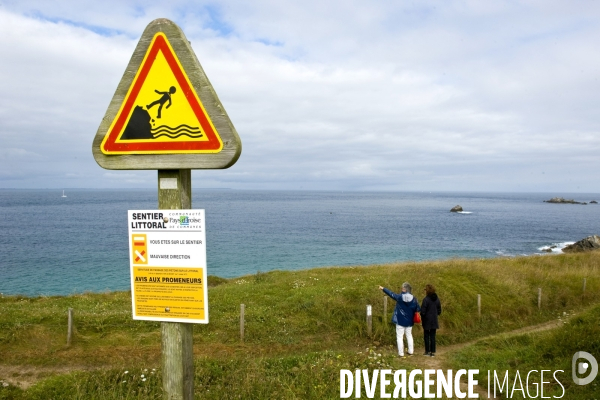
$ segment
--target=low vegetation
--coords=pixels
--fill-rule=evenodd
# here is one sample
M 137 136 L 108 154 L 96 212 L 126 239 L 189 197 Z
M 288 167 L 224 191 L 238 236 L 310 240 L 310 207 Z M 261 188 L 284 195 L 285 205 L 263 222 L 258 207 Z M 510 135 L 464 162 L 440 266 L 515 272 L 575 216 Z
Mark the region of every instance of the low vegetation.
M 528 371 L 537 370 L 531 377 L 538 382 L 538 394 L 541 398 L 539 387 L 540 376 L 539 371 L 548 370 L 545 381 L 549 382 L 545 387 L 544 396 L 550 398 L 585 399 L 595 399 L 600 391 L 599 378 L 587 385 L 577 386 L 571 378 L 572 357 L 576 352 L 584 351 L 597 356 L 600 352 L 600 306 L 596 306 L 574 316 L 569 316 L 568 312 L 558 313 L 556 317 L 563 326 L 559 329 L 507 337 L 499 337 L 480 341 L 459 351 L 451 356 L 449 363 L 455 367 L 467 365 L 471 368 L 486 371 L 497 371 L 500 383 L 508 370 L 509 385 L 503 394 L 511 394 L 510 398 L 519 399 L 536 397 L 536 389 L 534 385 L 530 386 L 531 391 L 526 398 L 519 389 L 519 383 L 514 384 L 517 370 L 524 384 Z M 488 387 L 488 376 L 482 375 L 482 386 Z M 563 371 L 557 374 L 560 385 L 553 379 L 552 374 L 558 370 Z M 494 376 L 492 373 L 490 386 L 493 392 Z M 566 392 L 568 396 L 563 397 Z
M 355 267 L 336 267 L 297 271 L 276 271 L 231 279 L 212 277 L 209 281 L 209 304 L 210 324 L 194 326 L 194 346 L 196 369 L 195 392 L 203 398 L 339 398 L 339 369 L 344 368 L 411 368 L 413 359 L 403 360 L 395 357 L 395 338 L 389 321 L 395 302 L 389 301 L 387 315 L 383 317 L 383 294 L 376 288 L 380 284 L 397 291 L 404 281 L 410 282 L 418 299 L 422 299 L 422 289 L 427 282 L 436 285 L 444 308 L 437 342 L 442 346 L 467 342 L 493 334 L 553 320 L 560 314 L 573 312 L 600 302 L 600 252 L 568 255 L 409 263 Z M 0 399 L 142 399 L 161 398 L 160 367 L 160 323 L 132 321 L 130 292 L 88 293 L 63 297 L 43 297 L 3 296 L 0 300 Z M 66 346 L 67 308 L 74 308 L 76 330 L 71 347 Z M 239 311 L 241 302 L 246 305 L 245 341 L 241 343 L 239 333 Z M 367 338 L 365 310 L 368 303 L 373 306 L 373 334 Z M 421 329 L 417 326 L 414 333 L 417 348 L 422 348 Z M 482 316 L 477 316 L 477 293 L 482 295 Z M 586 297 L 582 298 L 582 280 L 587 277 Z M 542 288 L 542 307 L 538 310 L 538 288 Z M 32 385 L 26 388 L 14 385 L 19 382 Z

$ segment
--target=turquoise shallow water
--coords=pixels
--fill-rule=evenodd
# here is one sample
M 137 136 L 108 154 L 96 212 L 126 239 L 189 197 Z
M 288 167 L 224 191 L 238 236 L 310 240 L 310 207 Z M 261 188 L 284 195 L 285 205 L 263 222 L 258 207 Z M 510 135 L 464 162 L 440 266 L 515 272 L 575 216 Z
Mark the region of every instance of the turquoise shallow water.
M 453 257 L 476 258 L 536 254 L 544 246 L 578 240 L 588 235 L 600 233 L 600 205 L 562 205 L 542 203 L 554 195 L 584 201 L 600 199 L 599 194 L 431 193 L 318 192 L 194 190 L 192 208 L 205 208 L 206 214 L 208 274 L 231 277 L 276 269 L 289 270 L 323 266 L 358 265 L 410 260 L 443 259 Z M 0 293 L 36 295 L 70 294 L 87 291 L 124 290 L 129 288 L 127 209 L 157 209 L 156 190 L 66 190 L 66 199 L 59 190 L 0 190 Z M 455 214 L 448 211 L 458 203 L 470 214 Z

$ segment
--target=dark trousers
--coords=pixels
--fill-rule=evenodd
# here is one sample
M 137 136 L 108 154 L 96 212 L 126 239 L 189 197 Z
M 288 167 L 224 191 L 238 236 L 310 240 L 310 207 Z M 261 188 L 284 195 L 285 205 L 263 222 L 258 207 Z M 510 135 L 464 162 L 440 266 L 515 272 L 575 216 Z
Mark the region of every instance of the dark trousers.
M 427 353 L 435 353 L 436 351 L 436 329 L 424 329 L 424 333 L 425 351 Z

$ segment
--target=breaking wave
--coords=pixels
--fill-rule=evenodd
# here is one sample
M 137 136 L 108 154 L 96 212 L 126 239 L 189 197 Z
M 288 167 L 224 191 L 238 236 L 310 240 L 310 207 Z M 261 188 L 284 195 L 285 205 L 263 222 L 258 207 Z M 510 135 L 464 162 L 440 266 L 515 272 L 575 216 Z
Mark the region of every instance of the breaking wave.
M 539 251 L 547 253 L 562 253 L 562 249 L 569 245 L 573 244 L 575 242 L 562 242 L 560 243 L 554 243 L 550 245 L 544 246 L 539 247 L 538 250 Z

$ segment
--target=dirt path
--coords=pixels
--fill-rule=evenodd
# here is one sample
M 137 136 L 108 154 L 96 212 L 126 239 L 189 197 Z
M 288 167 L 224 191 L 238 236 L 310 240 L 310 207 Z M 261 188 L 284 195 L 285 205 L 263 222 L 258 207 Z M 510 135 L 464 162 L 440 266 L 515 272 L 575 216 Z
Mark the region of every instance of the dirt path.
M 26 389 L 44 378 L 54 375 L 66 374 L 76 371 L 84 371 L 93 370 L 92 368 L 81 366 L 53 366 L 49 367 L 39 366 L 32 366 L 0 365 L 0 380 L 21 388 L 22 389 Z
M 430 357 L 419 355 L 412 358 L 410 362 L 413 362 L 423 369 L 447 369 L 447 355 L 454 352 L 481 341 L 493 338 L 518 336 L 522 334 L 535 333 L 552 329 L 557 328 L 563 324 L 560 320 L 556 320 L 537 325 L 521 328 L 513 331 L 505 332 L 477 339 L 473 341 L 447 346 L 442 346 L 438 348 L 435 357 Z M 474 391 L 479 394 L 480 398 L 487 399 L 493 399 L 496 397 L 488 397 L 486 389 L 481 386 L 477 386 Z M 461 390 L 464 392 L 468 391 L 466 383 L 461 383 Z
M 26 366 L 0 365 L 0 380 L 22 388 L 26 389 L 35 383 L 51 375 L 64 374 L 76 371 L 88 371 L 102 368 L 92 368 L 85 366 L 67 366 L 61 367 L 53 366 L 49 367 L 37 366 Z M 421 355 L 419 352 L 409 360 L 422 369 L 447 369 L 447 355 L 482 340 L 499 337 L 508 337 L 522 334 L 539 332 L 556 328 L 562 324 L 561 320 L 557 320 L 512 331 L 489 336 L 478 339 L 474 341 L 448 346 L 442 346 L 437 349 L 436 357 L 428 357 Z M 476 392 L 484 399 L 488 399 L 486 390 L 482 387 L 476 387 Z M 461 384 L 461 390 L 467 392 L 467 384 Z

